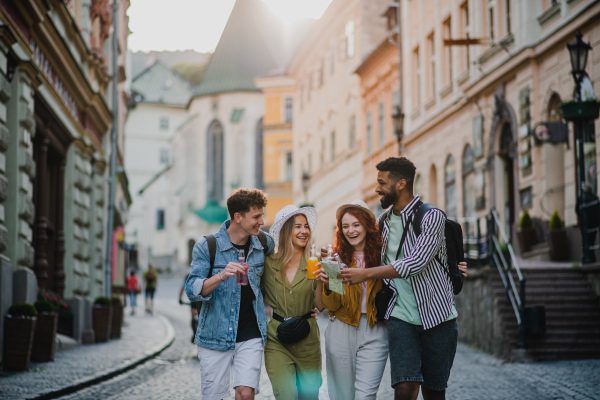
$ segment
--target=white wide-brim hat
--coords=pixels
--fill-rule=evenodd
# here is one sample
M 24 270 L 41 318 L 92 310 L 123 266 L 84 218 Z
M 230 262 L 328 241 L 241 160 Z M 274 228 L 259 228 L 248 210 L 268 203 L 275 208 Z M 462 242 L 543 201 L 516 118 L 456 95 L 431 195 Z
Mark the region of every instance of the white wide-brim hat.
M 339 207 L 336 212 L 336 219 L 339 219 L 342 214 L 349 208 L 362 208 L 376 221 L 378 220 L 372 210 L 369 209 L 367 205 L 364 201 L 359 199 L 354 199 L 351 203 L 345 204 Z
M 300 208 L 294 205 L 288 205 L 283 208 L 276 214 L 275 221 L 270 228 L 269 233 L 274 240 L 277 246 L 281 229 L 287 220 L 292 217 L 296 215 L 301 214 L 305 216 L 312 232 L 314 231 L 317 221 L 317 213 L 315 208 L 307 206 Z

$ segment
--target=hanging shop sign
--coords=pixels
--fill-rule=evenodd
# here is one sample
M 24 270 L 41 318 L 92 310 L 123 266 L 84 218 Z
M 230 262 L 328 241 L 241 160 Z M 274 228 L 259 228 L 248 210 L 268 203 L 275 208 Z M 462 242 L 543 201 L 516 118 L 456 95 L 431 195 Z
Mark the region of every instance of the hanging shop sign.
M 535 143 L 538 147 L 544 143 L 568 143 L 568 127 L 566 123 L 560 122 L 540 122 L 534 126 L 533 130 L 533 134 L 535 141 Z
M 30 38 L 29 44 L 33 54 L 33 59 L 34 61 L 51 84 L 56 92 L 59 96 L 71 115 L 80 123 L 77 104 L 76 102 L 67 89 L 64 83 L 60 78 L 42 51 L 33 38 Z

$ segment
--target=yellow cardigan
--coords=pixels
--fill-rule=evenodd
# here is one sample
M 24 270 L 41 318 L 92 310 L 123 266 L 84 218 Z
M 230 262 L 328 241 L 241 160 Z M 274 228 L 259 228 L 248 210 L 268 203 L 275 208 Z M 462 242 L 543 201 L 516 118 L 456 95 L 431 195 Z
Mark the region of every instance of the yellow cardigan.
M 323 285 L 323 302 L 325 306 L 329 311 L 329 316 L 334 316 L 341 321 L 354 326 L 358 326 L 361 312 L 362 284 L 352 285 L 344 286 L 345 291 L 345 295 L 341 295 L 335 292 L 327 290 Z M 375 294 L 382 288 L 382 284 L 381 280 L 369 280 L 367 283 L 367 319 L 370 327 L 372 327 L 377 323 L 375 301 Z M 350 268 L 356 268 L 354 261 Z

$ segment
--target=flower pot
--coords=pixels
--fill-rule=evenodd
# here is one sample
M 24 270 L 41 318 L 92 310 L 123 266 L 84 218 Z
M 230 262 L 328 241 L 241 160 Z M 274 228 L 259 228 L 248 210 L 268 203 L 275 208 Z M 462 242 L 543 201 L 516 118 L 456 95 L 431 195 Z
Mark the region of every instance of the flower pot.
M 531 228 L 522 228 L 517 231 L 517 235 L 520 247 L 521 253 L 523 253 L 531 251 L 532 247 L 536 242 L 536 231 L 533 227 Z
M 114 303 L 112 307 L 113 315 L 112 313 L 111 334 L 111 338 L 121 338 L 121 329 L 123 321 L 123 305 L 114 305 Z
M 112 311 L 112 307 L 103 306 L 99 306 L 95 305 L 92 309 L 92 316 L 93 328 L 96 342 L 104 342 L 109 340 L 111 332 Z
M 29 369 L 34 333 L 37 317 L 18 317 L 6 316 L 4 320 L 4 342 L 3 365 L 4 370 L 20 371 Z
M 562 103 L 560 107 L 564 118 L 569 121 L 581 119 L 591 120 L 595 119 L 599 117 L 600 106 L 600 102 L 594 101 L 580 101 L 578 102 L 570 102 Z
M 74 313 L 70 310 L 60 310 L 58 314 L 58 322 L 57 333 L 59 333 L 70 337 L 74 337 Z
M 568 243 L 566 231 L 563 227 L 562 229 L 550 229 L 549 233 L 550 249 L 550 257 L 552 261 L 568 261 Z
M 34 336 L 31 358 L 32 361 L 45 362 L 54 361 L 56 345 L 56 337 L 58 321 L 58 314 L 53 312 L 54 313 L 38 313 Z

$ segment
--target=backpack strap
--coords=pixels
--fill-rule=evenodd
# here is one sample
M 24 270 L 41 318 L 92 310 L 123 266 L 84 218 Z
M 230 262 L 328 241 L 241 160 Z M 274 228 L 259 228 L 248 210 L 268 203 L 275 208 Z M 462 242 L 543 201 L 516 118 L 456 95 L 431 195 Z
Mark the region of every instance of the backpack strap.
M 207 240 L 207 242 L 209 251 L 210 263 L 210 269 L 207 278 L 212 276 L 212 273 L 214 265 L 217 245 L 216 244 L 216 239 L 214 235 L 210 234 L 203 237 Z
M 415 212 L 414 218 L 413 221 L 413 229 L 417 237 L 421 234 L 421 223 L 424 216 L 427 212 L 431 210 L 437 208 L 430 203 L 422 203 L 419 207 Z
M 267 236 L 263 231 L 259 230 L 258 238 L 260 242 L 263 247 L 263 251 L 265 256 L 267 256 L 268 250 L 269 252 Z
M 391 209 L 389 209 L 380 216 L 379 221 L 379 231 L 380 235 L 382 234 L 385 221 L 389 216 L 389 214 L 391 211 Z

